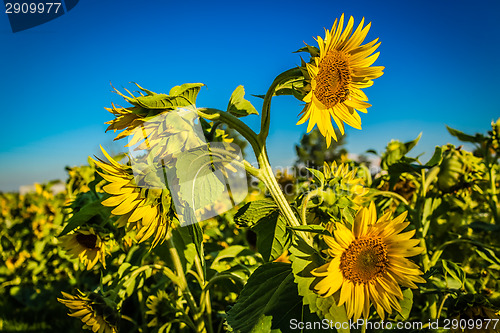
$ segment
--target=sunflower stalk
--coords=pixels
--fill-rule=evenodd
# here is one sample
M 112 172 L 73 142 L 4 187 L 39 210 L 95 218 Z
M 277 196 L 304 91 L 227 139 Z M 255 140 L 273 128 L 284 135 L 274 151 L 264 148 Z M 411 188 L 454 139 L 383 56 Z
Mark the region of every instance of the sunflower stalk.
M 196 332 L 207 332 L 205 323 L 203 319 L 203 315 L 196 303 L 192 294 L 189 288 L 179 255 L 175 246 L 172 239 L 171 231 L 169 230 L 166 241 L 166 245 L 175 268 L 177 274 L 178 282 L 178 286 L 187 302 L 189 306 L 189 310 L 192 314 L 193 319 L 196 327 Z
M 420 241 L 420 245 L 424 250 L 420 256 L 422 265 L 424 269 L 424 272 L 426 272 L 430 269 L 430 265 L 431 261 L 428 254 L 427 245 L 424 236 L 427 229 L 430 222 L 424 214 L 424 210 L 423 208 L 425 203 L 427 191 L 426 180 L 426 174 L 424 168 L 421 171 L 421 185 L 418 198 L 416 204 L 416 215 L 414 221 L 416 221 L 418 225 L 416 227 L 416 236 Z M 428 313 L 429 319 L 437 319 L 437 302 L 438 300 L 436 296 L 431 294 L 427 296 L 428 308 Z
M 290 226 L 297 227 L 301 225 L 283 194 L 277 182 L 269 162 L 265 146 L 265 138 L 263 143 L 260 137 L 244 123 L 236 117 L 227 112 L 209 108 L 196 109 L 199 116 L 206 119 L 214 121 L 217 120 L 225 123 L 239 133 L 249 142 L 252 147 L 259 164 L 259 170 L 245 164 L 245 169 L 251 174 L 263 181 Z M 297 233 L 309 243 L 311 238 L 304 232 L 298 231 Z
M 291 79 L 302 76 L 302 72 L 299 67 L 295 67 L 284 72 L 277 76 L 269 88 L 265 96 L 262 109 L 261 124 L 261 130 L 258 136 L 260 141 L 260 142 L 264 143 L 267 137 L 269 132 L 270 120 L 270 116 L 271 100 L 275 93 L 278 87 Z

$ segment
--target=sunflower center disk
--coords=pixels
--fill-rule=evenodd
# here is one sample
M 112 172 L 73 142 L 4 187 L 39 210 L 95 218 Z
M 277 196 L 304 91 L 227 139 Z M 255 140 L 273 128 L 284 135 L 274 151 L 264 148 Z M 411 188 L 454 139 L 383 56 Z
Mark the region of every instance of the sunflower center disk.
M 328 108 L 335 106 L 336 104 L 344 102 L 348 97 L 349 92 L 348 87 L 352 80 L 348 60 L 346 56 L 341 52 L 334 50 L 327 53 L 319 63 L 319 70 L 317 76 L 315 77 L 316 87 L 314 90 L 314 94 L 319 101 Z
M 367 238 L 354 240 L 343 253 L 340 260 L 340 268 L 345 278 L 357 284 L 360 283 L 367 283 L 382 274 L 385 270 L 388 264 L 387 251 L 387 246 L 378 238 Z
M 76 237 L 77 242 L 84 247 L 90 249 L 95 249 L 96 247 L 97 240 L 97 236 L 92 234 L 87 235 L 83 234 L 77 234 Z

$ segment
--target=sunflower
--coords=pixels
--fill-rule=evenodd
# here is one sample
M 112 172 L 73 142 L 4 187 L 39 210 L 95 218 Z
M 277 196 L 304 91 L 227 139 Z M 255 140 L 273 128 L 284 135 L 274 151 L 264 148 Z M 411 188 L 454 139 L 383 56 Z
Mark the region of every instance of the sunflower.
M 310 90 L 302 101 L 307 103 L 301 112 L 302 116 L 297 124 L 299 125 L 309 120 L 307 131 L 311 131 L 317 123 L 322 135 L 326 138 L 327 146 L 329 146 L 332 138 L 337 139 L 332 123 L 331 117 L 344 135 L 344 123 L 361 130 L 361 120 L 357 111 L 365 113 L 371 105 L 365 101 L 369 100 L 361 89 L 369 87 L 373 84 L 372 80 L 382 76 L 384 67 L 379 66 L 370 67 L 379 56 L 379 52 L 371 55 L 380 45 L 376 39 L 366 44 L 361 45 L 369 30 L 371 23 L 364 27 L 364 18 L 353 33 L 354 20 L 351 16 L 344 31 L 344 15 L 342 15 L 339 22 L 335 21 L 331 30 L 326 30 L 325 40 L 318 36 L 319 54 L 312 53 L 311 62 L 305 65 L 306 79 L 310 80 Z
M 154 116 L 179 108 L 195 105 L 197 95 L 201 88 L 205 84 L 197 83 L 190 83 L 173 87 L 168 94 L 158 94 L 143 88 L 136 83 L 136 85 L 140 90 L 140 96 L 135 96 L 129 91 L 125 89 L 130 95 L 130 97 L 123 94 L 113 87 L 114 91 L 132 105 L 131 107 L 117 107 L 112 102 L 112 108 L 104 108 L 114 115 L 115 119 L 105 123 L 109 125 L 106 131 L 113 130 L 114 132 L 121 131 L 113 140 L 118 140 L 130 135 L 134 135 L 134 130 L 142 125 Z
M 464 294 L 451 301 L 448 307 L 447 314 L 450 319 L 458 323 L 465 322 L 469 324 L 465 327 L 451 327 L 453 328 L 449 331 L 453 333 L 463 332 L 470 333 L 474 332 L 489 333 L 498 332 L 498 329 L 494 323 L 500 321 L 500 311 L 493 306 L 485 295 L 481 294 Z M 488 325 L 486 324 L 492 322 Z
M 102 201 L 102 205 L 109 207 L 115 207 L 110 213 L 120 217 L 117 221 L 118 227 L 127 227 L 127 229 L 137 231 L 136 240 L 140 243 L 153 236 L 153 246 L 164 241 L 172 216 L 170 191 L 165 188 L 150 188 L 151 182 L 154 181 L 159 182 L 159 179 L 154 180 L 154 175 L 150 173 L 144 174 L 138 174 L 135 177 L 131 167 L 127 165 L 123 165 L 117 162 L 103 149 L 102 150 L 109 162 L 98 159 L 94 161 L 103 171 L 97 171 L 109 184 L 103 186 L 103 190 L 112 196 L 107 199 Z M 142 187 L 137 184 L 136 178 L 143 178 L 147 176 L 149 178 Z
M 366 319 L 369 314 L 371 302 L 383 320 L 386 313 L 391 314 L 393 309 L 401 313 L 401 307 L 397 299 L 403 299 L 403 295 L 399 285 L 411 288 L 417 288 L 416 283 L 425 283 L 418 266 L 406 258 L 420 254 L 424 249 L 416 246 L 421 242 L 417 239 L 411 239 L 416 230 L 401 233 L 410 223 L 405 221 L 406 212 L 391 220 L 390 212 L 385 214 L 377 220 L 375 206 L 372 202 L 368 208 L 362 208 L 357 214 L 351 231 L 341 223 L 335 223 L 334 237 L 325 236 L 324 240 L 328 246 L 327 254 L 332 257 L 331 261 L 313 270 L 311 274 L 321 279 L 313 287 L 315 292 L 321 296 L 328 297 L 340 290 L 339 307 L 345 303 L 348 318 L 360 319 L 361 315 Z
M 119 317 L 115 310 L 117 305 L 95 293 L 83 293 L 78 290 L 78 294 L 74 296 L 61 291 L 64 298 L 58 298 L 58 300 L 72 311 L 68 315 L 72 317 L 80 318 L 84 324 L 83 329 L 88 329 L 94 332 L 105 333 L 118 333 L 117 326 L 119 321 Z
M 147 300 L 146 303 L 148 310 L 146 314 L 153 317 L 147 326 L 150 327 L 159 327 L 170 321 L 175 318 L 178 311 L 175 307 L 175 302 L 171 300 L 171 299 L 165 291 L 161 290 L 155 295 L 150 295 Z
M 106 267 L 105 256 L 110 253 L 109 244 L 95 231 L 93 227 L 86 229 L 81 228 L 71 234 L 65 235 L 60 238 L 63 248 L 74 258 L 78 258 L 85 265 L 87 270 L 92 269 L 99 260 L 105 269 Z
M 340 198 L 340 194 L 345 193 L 349 197 L 353 204 L 353 208 L 360 208 L 358 207 L 369 199 L 365 196 L 369 191 L 365 186 L 365 180 L 357 177 L 358 168 L 352 168 L 350 171 L 350 167 L 348 164 L 342 163 L 337 166 L 337 164 L 334 160 L 329 166 L 325 161 L 323 168 L 323 172 L 325 179 L 329 186 L 340 192 L 335 196 Z

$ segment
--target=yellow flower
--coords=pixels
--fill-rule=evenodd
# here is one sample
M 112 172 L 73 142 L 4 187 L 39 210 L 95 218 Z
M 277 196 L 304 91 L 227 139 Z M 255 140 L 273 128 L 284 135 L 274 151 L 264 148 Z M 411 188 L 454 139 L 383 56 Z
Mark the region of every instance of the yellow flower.
M 391 314 L 393 309 L 401 311 L 398 299 L 403 299 L 403 294 L 399 285 L 411 288 L 417 288 L 416 283 L 425 283 L 418 266 L 406 258 L 420 254 L 424 249 L 416 246 L 421 242 L 417 239 L 411 239 L 416 230 L 401 233 L 410 223 L 405 221 L 406 212 L 391 220 L 390 212 L 385 214 L 377 220 L 375 206 L 372 202 L 369 208 L 363 208 L 358 212 L 351 231 L 341 223 L 335 223 L 334 237 L 325 236 L 324 239 L 329 248 L 325 251 L 334 259 L 310 272 L 321 280 L 314 286 L 314 291 L 321 296 L 328 297 L 340 290 L 339 306 L 345 304 L 348 319 L 352 317 L 356 320 L 362 316 L 368 318 L 370 306 L 374 304 L 376 310 L 383 320 L 386 313 Z
M 344 15 L 342 15 L 339 22 L 335 21 L 331 30 L 326 30 L 325 40 L 318 36 L 317 40 L 319 45 L 319 56 L 313 56 L 310 63 L 306 64 L 307 75 L 310 79 L 310 90 L 303 100 L 307 104 L 301 112 L 302 116 L 297 124 L 299 125 L 309 120 L 307 131 L 311 131 L 317 123 L 322 135 L 326 138 L 327 146 L 329 146 L 332 138 L 337 139 L 331 119 L 333 119 L 343 135 L 344 133 L 344 123 L 361 130 L 361 120 L 357 111 L 365 113 L 371 105 L 365 101 L 369 100 L 361 89 L 369 87 L 373 84 L 372 80 L 382 76 L 384 67 L 378 66 L 370 67 L 379 56 L 379 52 L 371 55 L 380 45 L 376 39 L 366 44 L 361 45 L 369 30 L 371 23 L 364 27 L 364 18 L 353 33 L 354 20 L 351 16 L 344 31 Z
M 99 260 L 102 264 L 104 268 L 106 268 L 105 257 L 110 251 L 109 244 L 100 237 L 99 233 L 94 230 L 91 226 L 88 230 L 80 229 L 71 234 L 65 235 L 60 238 L 63 248 L 74 258 L 78 258 L 85 265 L 87 270 L 92 269 Z
M 15 271 L 18 268 L 24 263 L 27 258 L 30 258 L 30 254 L 26 251 L 24 250 L 9 259 L 8 258 L 5 262 L 6 267 L 11 271 Z
M 119 318 L 115 311 L 116 307 L 114 304 L 108 304 L 108 301 L 101 296 L 95 293 L 91 293 L 85 294 L 78 290 L 78 295 L 74 296 L 61 291 L 64 298 L 58 298 L 58 300 L 72 311 L 68 315 L 72 317 L 80 318 L 84 324 L 83 329 L 88 329 L 100 333 L 118 333 L 117 326 Z
M 109 184 L 103 186 L 103 190 L 112 196 L 102 202 L 102 205 L 109 207 L 115 207 L 110 213 L 120 217 L 117 222 L 118 226 L 137 231 L 136 239 L 139 243 L 154 235 L 153 246 L 164 241 L 171 218 L 170 210 L 171 200 L 168 189 L 158 189 L 138 186 L 132 170 L 130 166 L 120 164 L 110 157 L 104 149 L 102 149 L 109 163 L 99 159 L 94 161 L 103 171 L 97 171 Z

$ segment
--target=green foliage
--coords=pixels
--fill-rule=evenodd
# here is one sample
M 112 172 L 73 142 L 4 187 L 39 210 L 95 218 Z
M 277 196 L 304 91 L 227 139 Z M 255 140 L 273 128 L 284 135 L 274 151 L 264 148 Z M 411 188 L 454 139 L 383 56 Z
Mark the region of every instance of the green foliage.
M 286 222 L 279 212 L 278 208 L 274 202 L 270 200 L 258 200 L 246 204 L 239 209 L 235 216 L 235 222 L 239 225 L 249 227 L 257 234 L 257 248 L 263 257 L 265 261 L 271 261 L 275 260 L 289 247 L 292 236 L 286 226 Z
M 172 110 L 178 107 L 184 107 L 194 105 L 196 100 L 197 95 L 201 88 L 205 84 L 197 83 L 191 83 L 189 84 L 185 84 L 173 87 L 168 94 L 157 94 L 143 88 L 136 84 L 140 90 L 147 94 L 145 95 L 141 94 L 138 98 L 131 94 L 132 97 L 125 96 L 115 89 L 117 93 L 137 108 L 132 112 L 139 115 L 152 116 L 151 110 Z
M 222 172 L 223 168 L 222 160 L 224 157 L 220 158 L 209 151 L 207 147 L 202 147 L 204 146 L 183 152 L 181 157 L 177 158 L 176 169 L 176 176 L 179 181 L 180 195 L 183 199 L 190 200 L 188 204 L 192 209 L 196 210 L 211 204 L 222 195 L 225 189 L 223 176 Z
M 244 98 L 245 92 L 244 88 L 240 84 L 235 90 L 232 94 L 227 108 L 228 112 L 235 116 L 240 117 L 246 116 L 252 114 L 258 115 L 258 112 L 249 101 Z
M 303 315 L 309 311 L 304 311 L 301 298 L 298 294 L 290 264 L 280 263 L 266 263 L 258 268 L 250 278 L 241 293 L 235 305 L 228 311 L 227 318 L 228 323 L 235 330 L 242 333 L 249 332 L 265 332 L 262 327 L 269 329 L 269 321 L 271 322 L 270 329 L 278 329 L 282 332 L 293 332 L 290 326 L 290 319 L 296 319 L 302 322 L 305 318 L 314 319 L 314 316 L 307 315 Z M 262 318 L 264 315 L 267 319 Z

